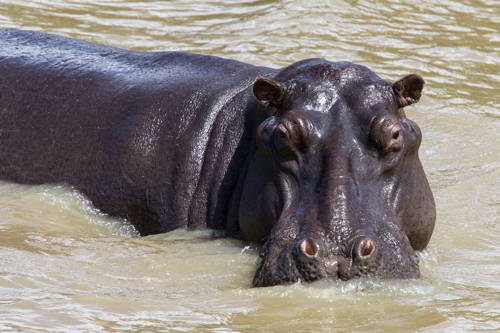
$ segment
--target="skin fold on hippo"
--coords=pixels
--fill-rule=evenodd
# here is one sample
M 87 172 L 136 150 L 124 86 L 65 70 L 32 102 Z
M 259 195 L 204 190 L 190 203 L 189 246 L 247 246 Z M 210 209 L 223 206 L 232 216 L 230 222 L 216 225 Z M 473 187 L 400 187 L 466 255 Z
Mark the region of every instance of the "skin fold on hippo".
M 418 156 L 422 136 L 418 125 L 406 117 L 403 108 L 420 100 L 424 82 L 420 76 L 411 74 L 393 83 L 383 80 L 368 68 L 348 62 L 332 62 L 322 59 L 306 59 L 280 69 L 260 67 L 217 57 L 176 52 L 138 52 L 98 45 L 44 33 L 9 29 L 0 31 L 0 179 L 25 184 L 64 184 L 82 191 L 102 212 L 129 220 L 143 236 L 182 228 L 211 228 L 225 231 L 227 235 L 261 244 L 260 260 L 253 282 L 253 286 L 267 286 L 328 278 L 346 280 L 359 277 L 390 278 L 418 278 L 419 268 L 415 252 L 424 249 L 429 242 L 435 223 L 434 199 Z

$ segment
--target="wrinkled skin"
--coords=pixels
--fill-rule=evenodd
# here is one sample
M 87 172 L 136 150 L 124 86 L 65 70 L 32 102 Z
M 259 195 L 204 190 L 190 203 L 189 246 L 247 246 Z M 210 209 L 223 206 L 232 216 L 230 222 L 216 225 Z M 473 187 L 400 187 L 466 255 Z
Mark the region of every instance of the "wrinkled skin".
M 414 278 L 420 276 L 415 251 L 424 249 L 432 234 L 435 218 L 434 200 L 418 157 L 421 134 L 419 127 L 405 116 L 403 108 L 419 100 L 424 83 L 418 75 L 409 75 L 394 83 L 384 81 L 366 67 L 345 62 L 335 63 L 320 59 L 303 60 L 280 70 L 254 66 L 221 58 L 174 52 L 135 52 L 91 44 L 41 33 L 4 29 L 0 34 L 0 179 L 27 184 L 57 183 L 70 185 L 83 192 L 103 212 L 128 219 L 144 235 L 169 231 L 181 227 L 193 229 L 203 227 L 225 230 L 228 235 L 263 244 L 260 252 L 261 260 L 254 278 L 254 286 L 266 286 L 327 278 L 344 280 L 364 276 L 384 278 Z

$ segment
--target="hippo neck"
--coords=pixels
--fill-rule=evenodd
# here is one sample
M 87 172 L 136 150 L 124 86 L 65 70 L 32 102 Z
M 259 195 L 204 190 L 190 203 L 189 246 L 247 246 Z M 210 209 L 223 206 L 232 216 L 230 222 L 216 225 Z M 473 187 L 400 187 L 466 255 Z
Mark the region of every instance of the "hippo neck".
M 226 106 L 221 109 L 215 117 L 207 135 L 201 134 L 197 141 L 199 146 L 203 145 L 203 157 L 195 175 L 196 179 L 196 185 L 192 194 L 188 215 L 188 228 L 194 228 L 205 226 L 215 229 L 224 229 L 230 203 L 240 172 L 244 171 L 245 157 L 250 145 L 250 139 L 245 128 L 245 114 L 247 110 L 239 114 L 235 114 L 231 108 Z
M 212 113 L 208 118 L 209 122 L 204 129 L 198 132 L 191 142 L 196 142 L 197 147 L 202 146 L 202 160 L 193 176 L 197 178 L 196 186 L 192 193 L 187 219 L 189 228 L 206 227 L 214 229 L 225 230 L 226 234 L 234 236 L 239 234 L 238 219 L 239 203 L 248 166 L 255 152 L 255 130 L 263 117 L 263 109 L 258 106 L 251 88 L 256 77 L 252 76 L 241 82 L 236 86 L 218 96 L 210 96 L 210 107 L 203 107 L 204 111 Z M 266 68 L 260 68 L 253 75 L 265 74 L 274 70 Z

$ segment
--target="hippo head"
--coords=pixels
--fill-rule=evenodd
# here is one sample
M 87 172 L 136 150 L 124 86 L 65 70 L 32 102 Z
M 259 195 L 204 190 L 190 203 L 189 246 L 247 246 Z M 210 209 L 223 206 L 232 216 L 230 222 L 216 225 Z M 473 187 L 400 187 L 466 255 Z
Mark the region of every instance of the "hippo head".
M 266 286 L 327 278 L 346 280 L 363 276 L 383 278 L 414 278 L 419 276 L 418 260 L 414 251 L 423 249 L 428 243 L 434 226 L 435 216 L 434 200 L 418 157 L 418 150 L 421 140 L 421 132 L 417 124 L 406 117 L 403 108 L 419 100 L 424 83 L 420 76 L 412 74 L 392 83 L 383 80 L 366 67 L 345 62 L 333 63 L 319 59 L 309 59 L 291 65 L 278 72 L 274 77 L 261 77 L 256 80 L 253 90 L 263 116 L 258 120 L 255 135 L 256 148 L 245 177 L 238 215 L 241 235 L 246 239 L 264 243 L 260 251 L 261 260 L 253 282 L 255 286 Z

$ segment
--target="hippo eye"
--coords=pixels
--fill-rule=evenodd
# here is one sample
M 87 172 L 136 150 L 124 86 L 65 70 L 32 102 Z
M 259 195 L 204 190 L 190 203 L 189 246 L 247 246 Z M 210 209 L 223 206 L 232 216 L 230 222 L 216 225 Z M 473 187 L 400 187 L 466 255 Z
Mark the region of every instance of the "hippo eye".
M 373 120 L 370 132 L 370 138 L 381 151 L 385 154 L 392 152 L 400 151 L 403 147 L 404 142 L 403 133 L 403 129 L 401 125 L 399 120 L 391 115 L 383 117 L 377 118 Z

